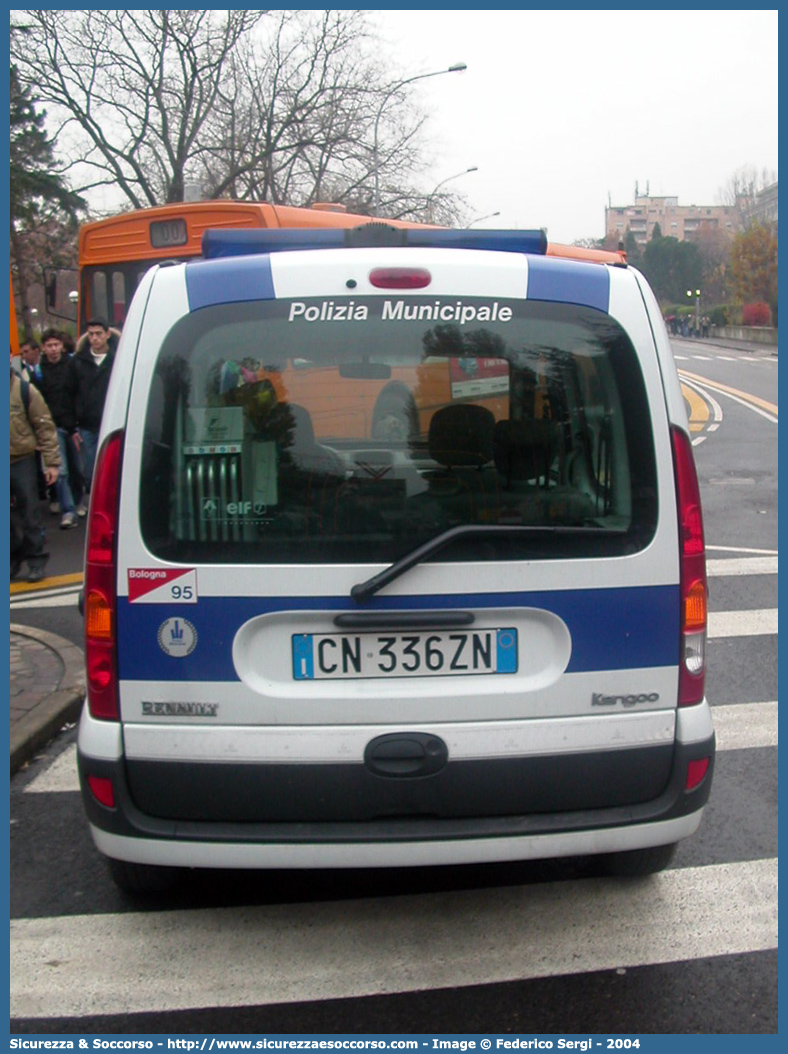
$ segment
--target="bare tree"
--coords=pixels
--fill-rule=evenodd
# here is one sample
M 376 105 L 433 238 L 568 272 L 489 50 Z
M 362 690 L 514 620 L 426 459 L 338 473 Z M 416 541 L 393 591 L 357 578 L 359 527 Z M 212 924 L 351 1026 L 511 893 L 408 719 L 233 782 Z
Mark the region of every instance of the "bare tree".
M 754 222 L 758 215 L 758 197 L 765 188 L 777 182 L 777 173 L 766 169 L 759 172 L 751 165 L 746 165 L 737 170 L 719 191 L 718 196 L 721 203 L 735 209 L 740 230 L 745 230 Z
M 438 220 L 462 216 L 463 199 L 450 193 L 433 202 L 418 188 L 428 164 L 423 133 L 424 119 L 408 90 L 391 93 L 392 76 L 383 66 L 378 44 L 369 36 L 363 11 L 86 11 L 50 10 L 15 12 L 14 22 L 25 30 L 12 35 L 12 50 L 23 80 L 59 123 L 56 140 L 58 152 L 93 173 L 79 189 L 112 185 L 122 190 L 132 208 L 182 200 L 187 182 L 200 183 L 206 196 L 305 205 L 332 199 L 364 212 L 372 212 L 375 168 L 380 186 L 381 215 L 424 219 L 430 204 Z
M 58 140 L 67 140 L 71 157 L 92 169 L 96 177 L 81 189 L 105 185 L 118 185 L 134 208 L 181 200 L 189 168 L 203 128 L 225 76 L 228 58 L 238 43 L 260 22 L 261 11 L 86 11 L 50 10 L 19 12 L 14 23 L 25 31 L 12 35 L 12 47 L 20 75 L 39 100 L 50 105 L 50 117 L 61 118 Z
M 373 51 L 363 11 L 317 12 L 280 12 L 267 29 L 264 46 L 249 36 L 232 56 L 232 74 L 215 105 L 200 162 L 204 167 L 203 181 L 211 195 L 303 205 L 331 200 L 363 213 L 373 212 L 375 167 L 374 132 L 380 114 L 377 160 L 378 175 L 384 185 L 380 213 L 389 216 L 423 216 L 428 201 L 416 184 L 427 163 L 422 132 L 425 120 L 405 91 L 389 94 L 390 80 Z M 445 196 L 445 210 L 458 207 L 449 194 Z

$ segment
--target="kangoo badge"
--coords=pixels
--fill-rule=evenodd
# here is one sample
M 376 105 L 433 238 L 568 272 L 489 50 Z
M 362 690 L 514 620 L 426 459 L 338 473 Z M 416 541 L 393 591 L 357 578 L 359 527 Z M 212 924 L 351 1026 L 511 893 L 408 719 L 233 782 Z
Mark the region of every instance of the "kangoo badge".
M 195 648 L 197 641 L 197 632 L 192 623 L 182 617 L 173 617 L 163 622 L 158 631 L 158 642 L 163 651 L 171 657 L 180 658 L 188 656 Z

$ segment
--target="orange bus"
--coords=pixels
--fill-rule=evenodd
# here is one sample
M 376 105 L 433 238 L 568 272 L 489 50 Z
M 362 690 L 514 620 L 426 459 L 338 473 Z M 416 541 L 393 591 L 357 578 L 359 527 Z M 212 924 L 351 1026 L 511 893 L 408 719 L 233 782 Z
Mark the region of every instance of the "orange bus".
M 307 208 L 225 200 L 171 204 L 123 213 L 83 225 L 79 230 L 77 291 L 66 292 L 64 280 L 58 288 L 57 274 L 50 272 L 47 283 L 47 306 L 50 314 L 74 319 L 73 309 L 63 310 L 61 306 L 78 299 L 77 332 L 84 332 L 89 317 L 99 316 L 118 326 L 123 325 L 131 298 L 141 277 L 150 266 L 168 260 L 181 261 L 201 255 L 202 237 L 207 229 L 256 228 L 347 228 L 369 223 L 373 217 L 346 212 L 342 205 L 320 204 Z M 605 263 L 625 263 L 625 254 L 548 243 L 547 254 Z M 423 226 L 413 222 L 385 219 L 386 224 L 398 227 Z
M 78 249 L 79 269 L 78 330 L 83 333 L 89 317 L 99 316 L 118 326 L 123 324 L 134 291 L 142 275 L 154 264 L 170 260 L 181 261 L 201 255 L 202 238 L 205 231 L 214 228 L 348 228 L 370 222 L 370 217 L 346 212 L 341 205 L 316 205 L 309 209 L 260 203 L 220 200 L 174 204 L 124 213 L 84 225 L 80 228 Z M 385 220 L 389 224 L 400 227 L 414 226 L 403 221 Z

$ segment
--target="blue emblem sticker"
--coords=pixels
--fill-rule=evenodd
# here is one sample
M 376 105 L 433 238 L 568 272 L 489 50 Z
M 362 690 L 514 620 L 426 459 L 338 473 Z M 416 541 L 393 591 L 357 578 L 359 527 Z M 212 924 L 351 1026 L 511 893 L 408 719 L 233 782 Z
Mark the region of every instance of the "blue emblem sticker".
M 169 657 L 180 658 L 188 656 L 195 648 L 197 641 L 197 633 L 193 623 L 181 617 L 172 617 L 162 623 L 158 631 L 158 641 L 161 648 Z

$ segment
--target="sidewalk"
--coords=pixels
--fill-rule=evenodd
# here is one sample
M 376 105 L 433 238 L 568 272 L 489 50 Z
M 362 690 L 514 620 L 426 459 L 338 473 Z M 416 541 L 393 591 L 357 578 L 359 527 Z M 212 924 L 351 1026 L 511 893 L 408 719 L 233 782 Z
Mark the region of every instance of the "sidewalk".
M 734 350 L 742 351 L 763 356 L 778 356 L 778 346 L 737 340 L 717 337 L 698 338 L 669 333 L 670 339 L 684 343 L 697 345 L 698 347 L 709 346 Z
M 31 627 L 11 623 L 10 628 L 10 754 L 12 775 L 58 732 L 64 724 L 78 720 L 85 693 L 85 677 L 82 651 L 72 643 L 51 633 Z

